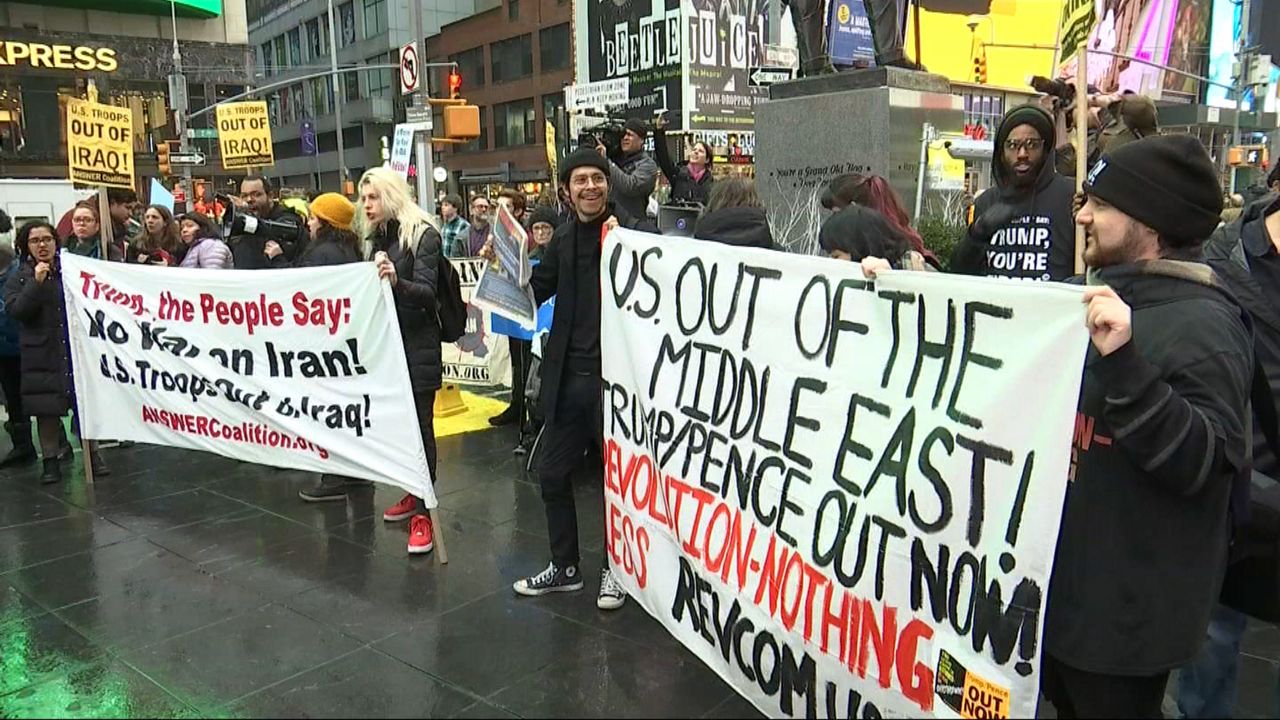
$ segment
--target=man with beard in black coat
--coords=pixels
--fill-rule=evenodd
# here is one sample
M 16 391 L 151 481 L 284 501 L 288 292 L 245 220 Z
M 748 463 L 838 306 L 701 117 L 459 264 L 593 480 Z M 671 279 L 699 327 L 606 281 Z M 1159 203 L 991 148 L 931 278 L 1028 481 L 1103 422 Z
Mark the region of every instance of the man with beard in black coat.
M 1063 717 L 1159 717 L 1169 672 L 1192 661 L 1202 643 L 1226 567 L 1230 534 L 1229 499 L 1249 468 L 1247 408 L 1254 371 L 1249 315 L 1209 266 L 1198 262 L 1205 241 L 1216 228 L 1223 201 L 1216 168 L 1198 139 L 1185 135 L 1165 135 L 1130 142 L 1101 159 L 1084 185 L 1089 198 L 1075 220 L 1086 229 L 1085 260 L 1091 271 L 1086 320 L 1092 343 L 1085 365 L 1077 425 L 1090 430 L 1076 441 L 1045 617 L 1041 689 Z
M 609 230 L 618 226 L 656 232 L 651 222 L 634 218 L 611 200 L 610 162 L 591 149 L 580 149 L 566 158 L 560 180 L 569 190 L 576 216 L 556 230 L 531 278 L 531 285 L 538 305 L 555 295 L 556 301 L 551 330 L 543 354 L 541 403 L 546 424 L 534 448 L 533 466 L 542 488 L 553 559 L 543 571 L 513 583 L 514 592 L 524 596 L 539 596 L 551 593 L 580 591 L 584 586 L 579 566 L 578 526 L 571 477 L 589 447 L 601 447 L 603 431 L 600 331 L 601 295 L 600 269 L 603 238 Z M 615 610 L 623 606 L 627 596 L 607 565 L 603 569 L 597 605 L 601 610 Z

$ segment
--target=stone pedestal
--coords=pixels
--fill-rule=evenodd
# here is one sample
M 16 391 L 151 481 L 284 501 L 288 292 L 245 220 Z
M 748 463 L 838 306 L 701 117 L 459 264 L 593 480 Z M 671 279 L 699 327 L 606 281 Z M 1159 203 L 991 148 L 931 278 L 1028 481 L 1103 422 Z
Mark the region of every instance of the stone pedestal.
M 769 214 L 776 242 L 794 251 L 811 252 L 816 248 L 818 227 L 825 216 L 817 200 L 827 182 L 845 173 L 877 174 L 886 177 L 901 196 L 909 213 L 913 207 L 919 171 L 923 125 L 930 122 L 939 133 L 960 133 L 963 129 L 962 99 L 952 94 L 949 81 L 941 76 L 895 68 L 875 68 L 807 78 L 771 86 L 769 99 L 755 106 L 756 184 Z

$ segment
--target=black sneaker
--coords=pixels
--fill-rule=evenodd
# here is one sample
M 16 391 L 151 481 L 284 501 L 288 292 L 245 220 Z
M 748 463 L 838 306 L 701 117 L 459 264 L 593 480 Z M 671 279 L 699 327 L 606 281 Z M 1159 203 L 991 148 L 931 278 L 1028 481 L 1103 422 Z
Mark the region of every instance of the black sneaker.
M 518 419 L 517 412 L 514 406 L 508 406 L 508 408 L 498 415 L 489 418 L 488 422 L 491 426 L 496 427 L 506 426 L 516 423 Z
M 342 501 L 346 500 L 348 488 L 341 484 L 326 484 L 322 482 L 311 488 L 299 491 L 299 497 L 304 501 L 313 503 L 320 502 L 327 502 Z
M 519 595 L 534 597 L 556 592 L 575 592 L 583 589 L 584 584 L 577 567 L 572 565 L 564 568 L 557 567 L 554 562 L 549 564 L 545 570 L 534 576 L 516 581 L 513 585 L 513 590 Z

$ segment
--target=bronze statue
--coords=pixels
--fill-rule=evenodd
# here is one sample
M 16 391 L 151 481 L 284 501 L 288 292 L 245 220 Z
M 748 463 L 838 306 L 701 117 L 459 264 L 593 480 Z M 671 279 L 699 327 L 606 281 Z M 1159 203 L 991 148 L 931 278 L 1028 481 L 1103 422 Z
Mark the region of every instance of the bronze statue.
M 797 43 L 800 60 L 799 75 L 803 77 L 834 72 L 828 52 L 823 0 L 783 0 L 784 5 L 789 6 L 797 38 Z M 906 58 L 903 43 L 903 34 L 900 25 L 900 8 L 897 0 L 862 0 L 872 31 L 877 65 L 902 67 L 912 69 L 923 69 L 918 64 Z

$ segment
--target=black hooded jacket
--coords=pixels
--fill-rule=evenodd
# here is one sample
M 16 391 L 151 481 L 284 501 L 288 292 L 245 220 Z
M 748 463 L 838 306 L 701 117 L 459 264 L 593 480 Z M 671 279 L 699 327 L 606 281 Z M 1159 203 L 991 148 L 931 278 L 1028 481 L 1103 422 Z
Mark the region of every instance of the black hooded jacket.
M 699 218 L 695 226 L 694 237 L 703 240 L 741 247 L 773 248 L 773 240 L 764 208 L 740 207 L 729 207 L 707 213 Z
M 1067 665 L 1092 673 L 1133 676 L 1155 674 L 1190 663 L 1202 644 L 1227 563 L 1230 528 L 1228 504 L 1234 482 L 1247 467 L 1248 402 L 1253 371 L 1250 323 L 1247 313 L 1206 264 L 1159 260 L 1100 269 L 1096 281 L 1111 286 L 1132 309 L 1132 341 L 1104 358 L 1091 346 L 1087 357 L 1073 442 L 1073 461 L 1049 593 L 1044 635 L 1046 652 Z
M 1053 146 L 1055 138 L 1053 120 L 1045 111 L 1034 105 L 1024 105 L 1010 111 L 1005 117 L 995 138 L 993 169 L 996 186 L 981 195 L 975 203 L 973 223 L 953 254 L 950 268 L 957 273 L 1035 280 L 1064 280 L 1074 275 L 1074 223 L 1072 209 L 1074 187 L 1071 181 L 1056 172 Z M 1031 125 L 1045 141 L 1045 156 L 1037 179 L 1030 188 L 1016 186 L 1013 170 L 1005 163 L 1003 146 L 1013 129 L 1021 125 Z
M 1266 217 L 1280 210 L 1280 197 L 1272 195 L 1262 201 L 1249 206 L 1235 222 L 1220 227 L 1205 245 L 1204 259 L 1214 270 L 1249 313 L 1253 321 L 1255 359 L 1275 407 L 1280 399 L 1280 308 L 1270 301 L 1259 280 L 1252 274 L 1251 262 L 1257 262 L 1242 240 L 1249 236 L 1252 244 L 1270 244 L 1263 223 Z M 1255 416 L 1253 439 L 1253 470 L 1280 481 L 1280 463 Z

